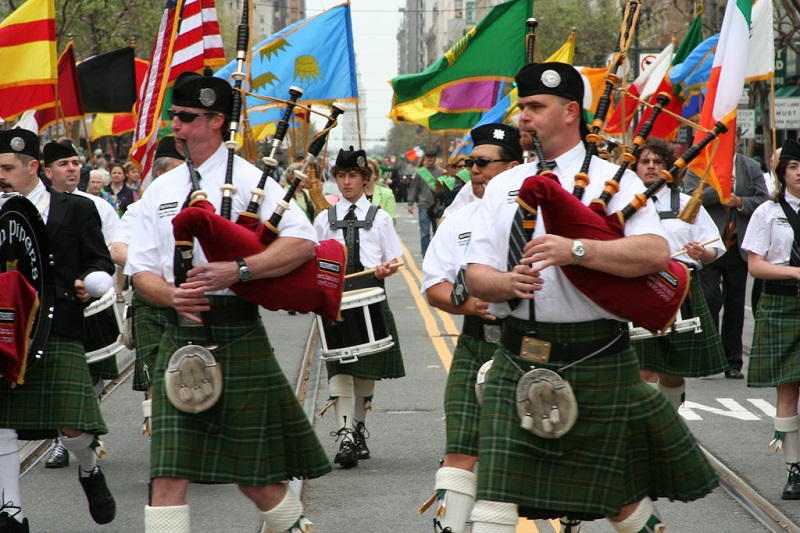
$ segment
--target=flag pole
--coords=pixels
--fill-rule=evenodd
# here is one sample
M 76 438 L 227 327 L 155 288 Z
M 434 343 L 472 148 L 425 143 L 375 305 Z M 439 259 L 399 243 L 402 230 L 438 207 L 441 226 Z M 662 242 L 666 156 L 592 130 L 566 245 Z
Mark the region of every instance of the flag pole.
M 360 116 L 360 112 L 359 101 L 357 98 L 355 102 L 356 114 L 357 132 L 358 138 L 359 150 L 363 149 L 362 142 L 361 129 Z

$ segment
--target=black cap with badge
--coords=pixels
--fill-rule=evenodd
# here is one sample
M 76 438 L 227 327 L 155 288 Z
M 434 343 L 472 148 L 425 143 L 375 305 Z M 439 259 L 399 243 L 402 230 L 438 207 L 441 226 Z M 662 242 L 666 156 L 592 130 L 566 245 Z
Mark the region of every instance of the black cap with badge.
M 154 156 L 154 160 L 163 157 L 168 157 L 181 160 L 185 160 L 184 155 L 177 151 L 175 137 L 173 136 L 167 136 L 162 138 L 159 142 Z
M 579 131 L 583 139 L 589 132 L 583 113 L 584 87 L 583 79 L 576 69 L 571 65 L 559 62 L 546 62 L 544 63 L 529 63 L 520 70 L 515 78 L 518 90 L 518 97 L 523 98 L 543 94 L 559 96 L 578 103 L 580 107 L 580 115 Z
M 48 166 L 57 160 L 78 156 L 78 152 L 72 142 L 66 140 L 61 142 L 51 141 L 44 146 L 43 151 L 44 166 Z
M 364 150 L 355 150 L 353 146 L 349 146 L 349 150 L 340 149 L 334 166 L 332 172 L 334 176 L 340 172 L 344 172 L 350 170 L 356 170 L 362 173 L 367 178 L 371 176 L 371 170 L 367 164 L 366 153 Z
M 518 162 L 522 162 L 522 148 L 520 144 L 520 135 L 517 129 L 511 126 L 499 123 L 483 124 L 470 131 L 474 146 L 478 146 L 488 144 L 496 145 L 502 148 Z
M 220 78 L 200 75 L 194 72 L 183 72 L 176 78 L 172 94 L 172 104 L 185 107 L 200 108 L 230 115 L 232 103 L 232 89 L 228 82 Z
M 27 155 L 37 160 L 40 159 L 39 139 L 37 135 L 29 130 L 18 128 L 0 131 L 0 153 L 11 153 Z

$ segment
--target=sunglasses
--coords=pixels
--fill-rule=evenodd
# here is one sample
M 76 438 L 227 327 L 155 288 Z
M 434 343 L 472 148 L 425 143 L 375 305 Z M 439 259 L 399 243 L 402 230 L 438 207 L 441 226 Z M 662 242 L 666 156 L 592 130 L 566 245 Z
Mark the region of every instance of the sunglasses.
M 504 159 L 486 159 L 480 158 L 478 159 L 466 159 L 464 162 L 467 168 L 472 168 L 473 165 L 477 165 L 480 168 L 485 168 L 488 164 L 496 162 L 509 162 L 512 160 Z
M 177 117 L 181 122 L 186 123 L 190 123 L 194 121 L 197 117 L 204 116 L 210 116 L 218 114 L 217 112 L 212 112 L 196 113 L 185 111 L 176 111 L 172 109 L 168 109 L 167 112 L 168 116 L 171 120 Z

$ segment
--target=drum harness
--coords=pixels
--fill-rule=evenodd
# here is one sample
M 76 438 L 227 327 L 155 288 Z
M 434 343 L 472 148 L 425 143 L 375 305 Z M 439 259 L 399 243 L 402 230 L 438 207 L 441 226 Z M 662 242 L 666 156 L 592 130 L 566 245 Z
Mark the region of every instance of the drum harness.
M 364 267 L 360 260 L 360 248 L 359 229 L 372 229 L 376 214 L 380 206 L 375 204 L 371 204 L 364 220 L 357 220 L 355 213 L 355 204 L 352 204 L 348 213 L 342 220 L 337 220 L 336 206 L 332 206 L 327 210 L 330 230 L 343 230 L 344 238 L 347 249 L 347 265 L 346 274 L 352 274 L 362 271 Z M 383 287 L 383 282 L 372 276 L 365 276 L 354 278 L 346 279 L 345 286 L 345 291 L 368 287 Z

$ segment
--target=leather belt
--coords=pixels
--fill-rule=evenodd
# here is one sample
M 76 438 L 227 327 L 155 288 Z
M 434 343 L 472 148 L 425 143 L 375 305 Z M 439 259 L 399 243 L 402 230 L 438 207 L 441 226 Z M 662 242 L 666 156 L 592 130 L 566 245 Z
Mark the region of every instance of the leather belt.
M 796 283 L 781 283 L 768 280 L 764 282 L 763 292 L 767 294 L 781 296 L 785 296 L 800 297 L 800 286 Z
M 202 320 L 204 325 L 219 325 L 234 322 L 240 322 L 254 320 L 260 318 L 258 305 L 250 303 L 237 303 L 235 304 L 214 306 L 208 311 L 201 313 Z M 172 325 L 185 325 L 181 317 L 174 308 L 166 308 L 166 315 L 167 322 Z
M 502 322 L 500 319 L 493 321 L 488 321 L 472 315 L 465 315 L 463 324 L 462 333 L 475 339 L 483 342 L 498 343 L 500 339 Z
M 540 362 L 557 361 L 576 361 L 602 350 L 594 356 L 598 357 L 618 353 L 630 347 L 629 333 L 624 329 L 620 335 L 592 341 L 570 343 L 549 341 L 549 358 Z M 527 337 L 514 331 L 504 325 L 501 337 L 501 344 L 513 354 L 520 355 L 523 350 L 523 340 Z

